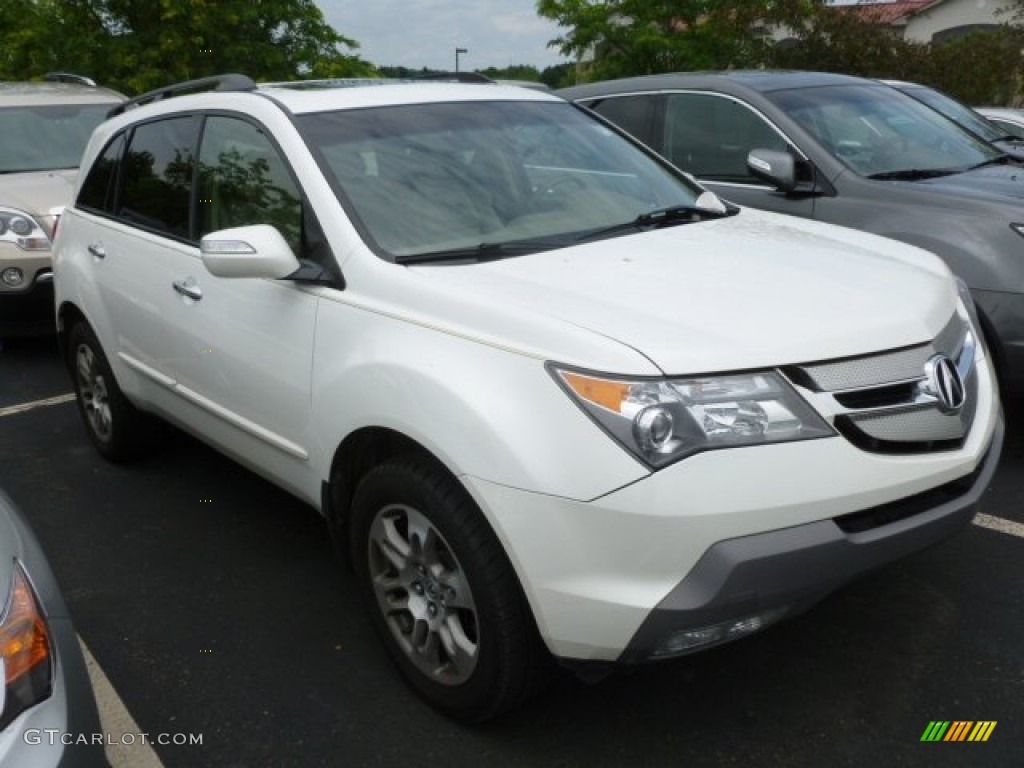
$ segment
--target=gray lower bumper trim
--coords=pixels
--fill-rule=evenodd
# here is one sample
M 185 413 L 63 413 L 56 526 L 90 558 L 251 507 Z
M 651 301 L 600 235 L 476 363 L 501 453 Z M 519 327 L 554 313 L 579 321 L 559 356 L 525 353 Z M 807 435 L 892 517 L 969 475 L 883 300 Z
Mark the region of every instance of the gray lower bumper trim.
M 771 608 L 789 606 L 795 614 L 865 572 L 931 546 L 955 534 L 973 519 L 981 496 L 989 484 L 1001 454 L 1004 430 L 1001 417 L 989 450 L 973 481 L 961 495 L 908 517 L 857 533 L 844 533 L 832 519 L 721 542 L 711 547 L 687 576 L 647 617 L 618 661 L 628 663 L 646 661 L 670 632 L 687 629 L 694 629 L 745 617 Z

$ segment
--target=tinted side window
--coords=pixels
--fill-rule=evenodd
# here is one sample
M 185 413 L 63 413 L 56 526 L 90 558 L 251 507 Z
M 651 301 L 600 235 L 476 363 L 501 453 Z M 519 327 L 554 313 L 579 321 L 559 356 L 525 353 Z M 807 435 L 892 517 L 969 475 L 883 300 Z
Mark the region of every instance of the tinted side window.
M 198 119 L 191 117 L 182 117 L 142 124 L 135 128 L 123 162 L 122 187 L 117 206 L 116 216 L 154 231 L 185 239 L 190 237 L 189 219 L 190 197 L 194 167 L 194 148 L 197 135 Z
M 83 183 L 77 202 L 80 208 L 102 213 L 113 213 L 113 208 L 118 166 L 125 144 L 124 134 L 119 134 L 108 146 L 96 160 Z
M 746 158 L 751 149 L 759 148 L 786 151 L 787 143 L 771 126 L 747 106 L 728 98 L 703 94 L 670 94 L 666 106 L 665 143 L 664 153 L 675 165 L 701 178 L 724 181 L 757 182 L 746 168 Z
M 585 105 L 620 127 L 639 140 L 658 150 L 658 142 L 652 141 L 654 135 L 653 124 L 657 102 L 660 97 L 653 95 L 637 95 L 633 96 L 609 97 Z
M 283 159 L 277 149 L 257 126 L 239 119 L 215 116 L 208 118 L 204 129 L 200 154 L 198 223 L 200 237 L 208 232 L 234 227 L 256 224 L 270 224 L 278 229 L 297 255 L 301 255 L 302 217 L 301 195 Z

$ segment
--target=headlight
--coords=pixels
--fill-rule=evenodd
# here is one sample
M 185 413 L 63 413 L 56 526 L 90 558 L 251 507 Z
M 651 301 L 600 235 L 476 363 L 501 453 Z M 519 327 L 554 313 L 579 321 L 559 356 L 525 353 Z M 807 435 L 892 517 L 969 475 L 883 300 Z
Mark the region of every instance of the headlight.
M 767 444 L 832 436 L 836 433 L 797 393 L 778 373 L 770 371 L 681 379 L 627 379 L 550 367 L 558 382 L 594 421 L 639 459 L 656 469 L 701 451 L 720 448 Z
M 968 316 L 968 318 L 976 332 L 975 336 L 979 335 L 981 329 L 977 313 L 977 308 L 975 302 L 968 286 L 964 280 L 958 276 L 954 276 L 954 278 L 959 297 L 963 304 Z
M 14 209 L 0 208 L 0 240 L 12 242 L 21 249 L 27 251 L 37 251 L 48 250 L 51 246 L 51 242 L 45 230 L 34 218 Z
M 0 624 L 0 664 L 5 682 L 0 703 L 0 729 L 4 728 L 22 712 L 50 695 L 52 684 L 52 647 L 48 628 L 34 591 L 20 565 L 14 564 L 10 591 Z

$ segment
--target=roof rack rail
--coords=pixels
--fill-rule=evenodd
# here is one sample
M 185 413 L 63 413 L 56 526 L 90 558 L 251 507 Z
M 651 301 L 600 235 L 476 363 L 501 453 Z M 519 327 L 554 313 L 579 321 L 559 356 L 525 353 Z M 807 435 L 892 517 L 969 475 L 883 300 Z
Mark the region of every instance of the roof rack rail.
M 84 76 L 66 72 L 52 72 L 44 74 L 44 81 L 49 82 L 70 83 L 93 87 L 97 87 L 97 83 L 91 78 Z
M 108 118 L 124 113 L 129 109 L 183 94 L 207 91 L 243 92 L 256 90 L 257 86 L 252 79 L 244 75 L 231 73 L 181 82 L 147 92 L 119 104 L 107 113 Z
M 414 80 L 469 83 L 493 83 L 496 81 L 491 78 L 482 74 L 474 72 L 435 72 L 431 73 L 411 76 L 407 79 Z

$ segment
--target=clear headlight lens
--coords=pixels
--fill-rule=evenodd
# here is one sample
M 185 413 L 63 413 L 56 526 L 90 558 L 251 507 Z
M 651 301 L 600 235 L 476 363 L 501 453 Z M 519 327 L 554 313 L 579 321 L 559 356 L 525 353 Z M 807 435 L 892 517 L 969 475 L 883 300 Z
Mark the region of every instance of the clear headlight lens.
M 703 450 L 818 438 L 834 435 L 834 431 L 798 394 L 784 378 L 772 371 L 683 379 L 628 379 L 567 370 L 552 366 L 555 377 L 575 401 L 607 432 L 633 454 L 656 469 Z
M 14 243 L 21 249 L 27 251 L 37 251 L 46 250 L 51 247 L 51 241 L 43 227 L 32 217 L 18 210 L 6 208 L 0 208 L 0 240 Z

